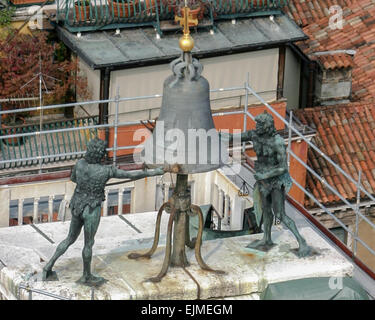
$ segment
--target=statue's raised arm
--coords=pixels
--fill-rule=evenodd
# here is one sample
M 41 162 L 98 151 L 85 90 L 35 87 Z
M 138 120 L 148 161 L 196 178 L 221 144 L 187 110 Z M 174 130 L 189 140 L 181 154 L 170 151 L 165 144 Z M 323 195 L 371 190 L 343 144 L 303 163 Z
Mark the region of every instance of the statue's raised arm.
M 162 175 L 164 174 L 164 170 L 163 168 L 149 169 L 141 170 L 127 171 L 119 169 L 118 169 L 114 167 L 112 169 L 113 174 L 113 178 L 134 180 L 142 179 L 143 178 L 153 176 Z
M 219 137 L 224 141 L 228 141 L 229 144 L 232 144 L 234 140 L 241 142 L 253 141 L 254 135 L 254 130 L 247 130 L 249 131 L 244 131 L 246 132 L 231 134 L 233 133 L 228 133 L 221 131 L 219 133 Z

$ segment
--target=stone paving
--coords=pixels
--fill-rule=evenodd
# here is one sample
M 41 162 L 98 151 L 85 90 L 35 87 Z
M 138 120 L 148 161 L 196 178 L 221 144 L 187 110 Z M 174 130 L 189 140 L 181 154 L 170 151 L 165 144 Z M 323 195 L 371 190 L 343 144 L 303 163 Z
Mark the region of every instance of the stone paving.
M 244 236 L 206 241 L 202 244 L 202 257 L 211 268 L 226 271 L 223 275 L 201 270 L 195 259 L 194 250 L 187 249 L 187 255 L 190 265 L 186 268 L 170 268 L 167 274 L 160 283 L 152 283 L 145 280 L 158 274 L 163 262 L 165 250 L 165 234 L 168 215 L 163 216 L 161 228 L 161 239 L 157 250 L 151 259 L 130 260 L 127 256 L 129 252 L 141 252 L 150 248 L 153 240 L 156 212 L 123 215 L 127 222 L 117 216 L 103 217 L 96 237 L 92 267 L 95 273 L 109 279 L 106 283 L 92 292 L 90 288 L 76 283 L 82 272 L 82 262 L 81 253 L 83 245 L 83 233 L 78 239 L 56 263 L 55 268 L 59 278 L 57 282 L 41 282 L 41 272 L 46 260 L 52 255 L 57 245 L 67 234 L 69 222 L 56 222 L 36 225 L 38 231 L 29 225 L 0 229 L 0 294 L 7 299 L 29 299 L 26 290 L 17 290 L 20 284 L 71 299 L 96 299 L 259 299 L 259 295 L 269 283 L 310 277 L 345 276 L 352 276 L 355 267 L 319 235 L 309 227 L 302 228 L 301 232 L 316 252 L 312 257 L 299 259 L 293 251 L 299 245 L 290 232 L 279 226 L 274 226 L 273 239 L 277 245 L 267 253 L 246 248 L 247 244 L 256 239 L 262 238 L 262 234 Z M 33 292 L 33 299 L 53 299 Z

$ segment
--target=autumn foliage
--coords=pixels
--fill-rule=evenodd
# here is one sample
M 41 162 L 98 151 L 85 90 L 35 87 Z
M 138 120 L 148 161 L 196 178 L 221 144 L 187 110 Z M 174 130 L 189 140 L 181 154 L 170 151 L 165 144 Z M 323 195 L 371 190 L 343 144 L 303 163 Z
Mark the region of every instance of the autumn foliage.
M 40 69 L 39 58 L 41 56 L 41 70 L 44 75 L 43 79 L 48 90 L 48 94 L 43 84 L 43 105 L 52 104 L 75 102 L 75 93 L 79 92 L 81 98 L 85 99 L 89 98 L 89 94 L 87 90 L 87 80 L 79 75 L 77 60 L 67 54 L 67 50 L 61 42 L 47 40 L 47 32 L 37 31 L 31 35 L 23 34 L 19 34 L 9 41 L 6 40 L 0 41 L 0 98 L 24 97 L 29 96 L 39 97 L 39 80 L 36 79 L 23 88 L 21 88 L 38 74 Z M 3 109 L 18 108 L 17 104 L 13 103 L 2 103 Z M 58 81 L 52 79 L 52 77 L 58 79 Z

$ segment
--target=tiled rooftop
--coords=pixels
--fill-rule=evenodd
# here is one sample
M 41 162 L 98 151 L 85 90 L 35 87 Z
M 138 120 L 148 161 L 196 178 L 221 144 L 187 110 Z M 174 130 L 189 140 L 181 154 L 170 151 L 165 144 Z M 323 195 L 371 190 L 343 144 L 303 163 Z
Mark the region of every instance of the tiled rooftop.
M 317 52 L 323 52 L 337 50 L 356 50 L 353 60 L 353 75 L 352 94 L 354 100 L 371 100 L 375 98 L 375 84 L 372 79 L 375 77 L 375 0 L 290 0 L 288 5 L 285 10 L 290 17 L 302 28 L 304 32 L 310 39 L 296 43 L 306 55 L 310 56 Z M 339 68 L 350 63 L 348 55 L 344 54 L 338 55 L 336 54 L 327 61 L 322 61 L 324 66 L 328 69 Z M 339 5 L 343 11 L 343 28 L 333 30 L 329 25 L 330 18 L 335 21 L 333 16 L 335 12 L 330 13 L 329 9 L 335 5 Z M 327 56 L 319 58 L 326 60 Z
M 355 179 L 358 179 L 358 172 L 362 169 L 362 181 L 363 185 L 371 194 L 375 194 L 375 108 L 374 104 L 356 102 L 345 105 L 310 108 L 297 111 L 297 117 L 305 124 L 316 129 L 317 133 L 313 141 L 317 146 L 321 150 L 343 169 Z M 325 160 L 320 155 L 310 148 L 308 156 L 308 165 L 310 166 L 332 186 L 334 186 L 347 200 L 354 200 L 356 197 L 356 186 L 339 173 Z M 319 201 L 325 205 L 331 205 L 339 202 L 339 198 L 332 193 L 328 188 L 311 174 L 307 173 L 307 187 Z M 314 203 L 306 197 L 305 202 L 305 207 L 312 207 Z
M 327 70 L 332 70 L 344 68 L 353 68 L 354 66 L 353 58 L 351 55 L 344 53 L 339 53 L 335 54 L 330 54 L 318 55 L 311 57 L 311 59 L 317 61 L 321 66 L 323 68 Z
M 317 133 L 313 142 L 338 165 L 355 179 L 358 179 L 358 171 L 362 170 L 363 185 L 370 193 L 375 194 L 375 108 L 374 102 L 375 95 L 375 0 L 290 0 L 285 10 L 290 17 L 301 27 L 309 39 L 304 41 L 297 42 L 298 47 L 311 59 L 317 61 L 325 70 L 332 70 L 340 68 L 352 68 L 352 102 L 344 105 L 311 108 L 297 111 L 296 115 L 304 123 L 315 129 Z M 356 197 L 356 186 L 339 173 L 318 154 L 310 148 L 308 152 L 308 164 L 332 186 L 336 188 L 346 199 L 353 201 Z M 315 197 L 325 205 L 334 205 L 342 201 L 308 171 L 306 186 Z M 336 12 L 330 12 L 330 8 L 336 5 L 342 7 L 343 19 L 342 29 L 334 29 L 328 24 Z M 316 206 L 312 201 L 306 197 L 305 202 L 306 207 Z M 355 50 L 355 55 L 349 54 L 347 50 Z

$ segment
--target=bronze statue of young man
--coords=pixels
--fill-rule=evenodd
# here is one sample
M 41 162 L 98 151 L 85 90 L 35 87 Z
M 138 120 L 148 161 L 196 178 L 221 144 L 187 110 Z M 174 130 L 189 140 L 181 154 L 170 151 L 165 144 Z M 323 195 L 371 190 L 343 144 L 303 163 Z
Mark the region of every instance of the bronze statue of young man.
M 105 282 L 104 278 L 93 275 L 91 272 L 92 248 L 94 244 L 94 237 L 99 225 L 101 214 L 101 204 L 105 197 L 104 189 L 106 184 L 109 179 L 114 178 L 135 180 L 151 176 L 161 175 L 165 172 L 161 167 L 153 170 L 137 171 L 130 172 L 118 169 L 113 166 L 105 165 L 100 164 L 106 153 L 106 145 L 105 141 L 95 138 L 88 143 L 87 150 L 84 159 L 79 160 L 73 169 L 71 176 L 71 180 L 77 184 L 72 198 L 70 204 L 72 216 L 69 233 L 66 239 L 59 244 L 53 256 L 43 269 L 43 280 L 57 280 L 56 274 L 52 269 L 56 261 L 77 239 L 83 226 L 84 228 L 84 247 L 82 252 L 83 264 L 83 276 L 76 282 L 92 286 L 97 286 Z
M 299 233 L 293 220 L 286 215 L 285 210 L 285 196 L 293 184 L 288 171 L 288 167 L 284 140 L 276 131 L 274 124 L 273 118 L 269 113 L 265 112 L 255 117 L 256 125 L 256 129 L 245 132 L 241 134 L 241 141 L 252 141 L 257 158 L 255 165 L 255 174 L 254 176 L 256 180 L 253 197 L 254 203 L 254 211 L 257 217 L 257 221 L 263 221 L 264 227 L 264 234 L 263 239 L 251 243 L 246 247 L 268 251 L 274 245 L 271 238 L 271 230 L 274 218 L 282 222 L 293 234 L 296 238 L 299 244 L 298 256 L 303 257 L 311 254 L 311 248 L 307 245 L 305 240 Z M 229 135 L 231 140 L 233 135 Z

